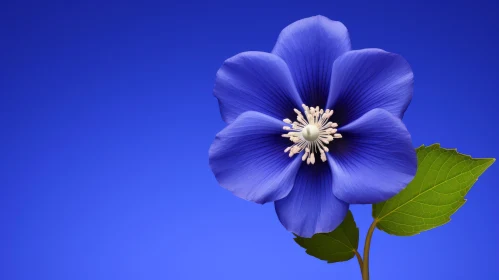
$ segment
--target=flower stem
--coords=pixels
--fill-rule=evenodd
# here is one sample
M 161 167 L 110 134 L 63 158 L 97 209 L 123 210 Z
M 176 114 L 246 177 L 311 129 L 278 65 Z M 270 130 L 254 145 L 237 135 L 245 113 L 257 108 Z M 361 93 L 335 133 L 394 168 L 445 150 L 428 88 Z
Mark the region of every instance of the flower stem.
M 354 252 L 356 256 L 359 263 L 360 268 L 361 272 L 361 275 L 363 275 L 363 262 L 362 258 L 356 249 Z
M 366 238 L 364 248 L 363 262 L 361 272 L 362 270 L 362 280 L 369 280 L 369 253 L 372 236 L 375 229 L 376 228 L 377 220 L 374 220 L 369 229 Z

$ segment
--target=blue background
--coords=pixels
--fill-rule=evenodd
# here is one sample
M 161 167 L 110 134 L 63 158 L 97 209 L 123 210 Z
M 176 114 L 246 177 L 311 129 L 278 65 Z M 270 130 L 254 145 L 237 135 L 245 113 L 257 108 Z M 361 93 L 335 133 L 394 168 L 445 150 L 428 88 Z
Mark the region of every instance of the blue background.
M 415 94 L 405 118 L 415 146 L 437 142 L 476 157 L 499 157 L 499 135 L 495 126 L 498 119 L 499 9 L 497 1 L 304 1 L 300 3 L 260 1 L 182 1 L 156 2 L 31 2 L 3 3 L 0 13 L 0 95 L 0 227 L 0 280 L 27 279 L 361 279 L 356 261 L 330 265 L 306 255 L 279 222 L 271 204 L 262 206 L 241 200 L 219 187 L 208 166 L 208 149 L 216 133 L 224 127 L 212 91 L 215 73 L 226 58 L 246 50 L 270 51 L 280 31 L 295 20 L 319 14 L 341 21 L 349 28 L 354 49 L 375 47 L 402 54 L 412 65 L 415 75 Z M 371 250 L 371 279 L 498 279 L 499 228 L 497 221 L 499 167 L 496 162 L 478 181 L 467 197 L 469 201 L 454 215 L 451 223 L 413 237 L 395 237 L 376 230 Z M 361 244 L 371 220 L 370 206 L 354 206 L 353 211 L 361 232 Z

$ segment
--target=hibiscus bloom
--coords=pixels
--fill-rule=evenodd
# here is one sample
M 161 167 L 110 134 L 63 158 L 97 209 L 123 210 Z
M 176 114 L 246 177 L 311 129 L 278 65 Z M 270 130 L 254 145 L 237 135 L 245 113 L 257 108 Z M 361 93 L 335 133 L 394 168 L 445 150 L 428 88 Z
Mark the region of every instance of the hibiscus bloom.
M 272 52 L 244 52 L 227 59 L 217 73 L 214 94 L 219 102 L 221 115 L 227 125 L 216 137 L 209 151 L 210 166 L 219 184 L 241 198 L 261 204 L 274 202 L 278 218 L 286 229 L 300 236 L 309 237 L 316 233 L 332 231 L 343 221 L 350 204 L 371 204 L 386 200 L 398 193 L 413 179 L 417 168 L 417 160 L 410 135 L 401 119 L 413 96 L 413 74 L 409 65 L 401 56 L 378 49 L 352 50 L 347 29 L 342 23 L 322 16 L 315 16 L 294 22 L 282 31 Z

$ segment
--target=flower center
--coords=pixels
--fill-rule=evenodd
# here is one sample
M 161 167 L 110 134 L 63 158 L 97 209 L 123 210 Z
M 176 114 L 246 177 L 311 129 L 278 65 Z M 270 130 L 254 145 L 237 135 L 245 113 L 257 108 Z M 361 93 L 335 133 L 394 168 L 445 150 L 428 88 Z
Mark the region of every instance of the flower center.
M 301 133 L 304 139 L 308 141 L 315 141 L 319 136 L 320 131 L 318 127 L 315 125 L 310 125 L 310 124 L 306 126 L 302 129 Z
M 305 151 L 302 157 L 303 161 L 307 160 L 307 164 L 315 164 L 315 153 L 319 154 L 322 161 L 324 162 L 328 159 L 325 153 L 329 151 L 327 145 L 335 139 L 343 138 L 341 134 L 337 133 L 338 123 L 328 122 L 329 118 L 333 115 L 333 110 L 328 109 L 325 111 L 318 107 L 309 107 L 304 104 L 303 103 L 304 115 L 297 109 L 293 109 L 297 115 L 297 121 L 293 122 L 289 119 L 282 120 L 287 124 L 283 129 L 290 132 L 281 136 L 291 139 L 289 140 L 295 144 L 286 148 L 284 152 L 289 154 L 290 157 L 303 151 Z

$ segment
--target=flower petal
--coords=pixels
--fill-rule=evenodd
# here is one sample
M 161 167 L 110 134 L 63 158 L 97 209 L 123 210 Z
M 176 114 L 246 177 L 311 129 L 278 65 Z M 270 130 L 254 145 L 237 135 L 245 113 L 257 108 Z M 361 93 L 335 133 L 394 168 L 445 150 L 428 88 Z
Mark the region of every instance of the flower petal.
M 301 106 L 302 102 L 295 87 L 289 70 L 285 62 L 279 57 L 270 53 L 258 52 L 244 52 L 227 59 L 217 73 L 214 89 L 214 95 L 218 99 L 221 113 L 223 119 L 226 123 L 230 123 L 236 119 L 240 114 L 246 111 L 257 111 L 281 120 L 295 115 L 293 109 Z
M 399 55 L 391 53 L 378 49 L 364 49 L 347 52 L 335 61 L 332 72 L 330 95 L 326 108 L 334 109 L 336 118 L 335 121 L 341 125 L 345 125 L 350 122 L 355 120 L 371 110 L 377 108 L 381 108 L 386 110 L 396 116 L 402 118 L 412 98 L 413 92 L 413 73 L 409 64 Z
M 258 112 L 249 111 L 241 114 L 238 118 L 219 133 L 211 146 L 209 152 L 209 160 L 210 166 L 219 184 L 241 198 L 262 204 L 283 198 L 290 192 L 301 161 L 300 157 L 291 158 L 283 151 L 290 140 L 281 137 L 283 124 L 282 122 Z
M 384 109 L 373 109 L 355 121 L 340 129 L 343 138 L 334 141 L 330 147 L 330 152 L 328 156 L 333 173 L 333 191 L 336 197 L 348 203 L 355 204 L 371 204 L 387 200 L 402 190 L 415 176 L 417 168 L 417 159 L 415 150 L 412 146 L 410 135 L 402 121 Z
M 348 204 L 336 198 L 333 194 L 332 183 L 333 179 L 330 167 L 327 162 L 317 162 L 313 165 L 309 165 L 302 163 L 295 180 L 293 188 L 288 196 L 275 202 L 275 208 L 280 221 L 286 229 L 302 237 L 310 237 L 316 233 L 329 232 L 333 230 L 343 221 L 348 209 Z
M 303 101 L 310 106 L 319 106 L 323 108 L 327 100 L 331 78 L 331 72 L 335 59 L 344 53 L 350 50 L 351 46 L 347 28 L 340 22 L 331 20 L 323 16 L 314 16 L 297 21 L 284 28 L 280 34 L 277 42 L 272 52 L 284 59 L 290 69 L 297 88 Z

